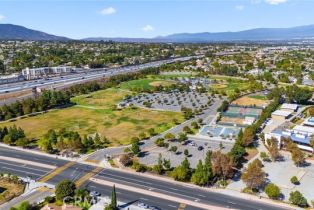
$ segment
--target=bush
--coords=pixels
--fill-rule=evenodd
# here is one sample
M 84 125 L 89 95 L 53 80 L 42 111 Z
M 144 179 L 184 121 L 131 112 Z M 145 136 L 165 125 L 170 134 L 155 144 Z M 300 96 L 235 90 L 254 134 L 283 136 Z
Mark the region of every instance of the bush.
M 274 184 L 273 183 L 269 183 L 265 188 L 265 192 L 269 198 L 274 199 L 278 199 L 280 196 L 280 188 Z
M 132 157 L 130 154 L 122 154 L 119 159 L 120 163 L 124 165 L 124 166 L 128 166 L 132 165 L 133 162 Z
M 299 181 L 297 177 L 296 176 L 292 176 L 294 177 L 290 177 L 292 178 L 290 179 L 291 183 L 295 184 L 295 185 L 299 184 Z
M 308 205 L 307 201 L 302 194 L 298 191 L 293 191 L 295 192 L 291 192 L 290 195 L 289 200 L 291 203 L 300 207 L 308 207 Z

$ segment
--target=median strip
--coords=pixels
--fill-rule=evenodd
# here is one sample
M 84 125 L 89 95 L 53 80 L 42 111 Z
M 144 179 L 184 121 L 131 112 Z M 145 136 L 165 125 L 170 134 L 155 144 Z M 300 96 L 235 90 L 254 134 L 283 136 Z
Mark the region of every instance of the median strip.
M 230 210 L 230 208 L 211 205 L 193 201 L 188 200 L 160 193 L 142 189 L 117 183 L 104 180 L 100 179 L 92 178 L 89 180 L 91 181 L 98 184 L 107 186 L 111 186 L 115 185 L 117 187 L 116 188 L 134 192 L 155 197 L 162 199 L 168 200 L 174 202 L 180 203 L 180 208 L 184 207 L 183 206 L 183 205 L 187 205 L 191 206 L 208 210 L 214 210 L 212 209 L 219 210 Z
M 75 162 L 68 162 L 68 163 L 56 169 L 50 173 L 46 176 L 42 177 L 39 181 L 40 182 L 46 182 L 62 172 L 63 171 L 68 168 L 75 164 Z
M 100 172 L 103 168 L 99 167 L 97 167 L 91 171 L 90 172 L 86 174 L 78 180 L 75 183 L 77 187 L 81 186 L 81 185 L 95 175 Z
M 9 157 L 0 156 L 0 160 L 3 160 L 13 162 L 29 165 L 35 166 L 43 168 L 52 169 L 52 170 L 56 168 L 56 166 L 48 165 L 49 164 L 44 164 L 32 161 L 15 158 Z

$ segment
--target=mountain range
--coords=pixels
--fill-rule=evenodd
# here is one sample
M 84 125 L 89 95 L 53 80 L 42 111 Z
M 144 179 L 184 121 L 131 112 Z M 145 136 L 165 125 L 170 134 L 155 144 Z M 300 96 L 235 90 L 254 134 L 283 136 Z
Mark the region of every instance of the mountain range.
M 84 41 L 100 41 L 133 42 L 191 42 L 195 43 L 200 42 L 217 42 L 240 41 L 273 41 L 303 39 L 314 39 L 314 24 L 312 25 L 302 26 L 287 28 L 259 28 L 235 32 L 218 32 L 212 33 L 208 32 L 198 33 L 181 33 L 173 34 L 166 36 L 160 36 L 153 38 L 143 38 L 111 37 L 93 37 L 82 39 Z M 0 40 L 32 40 L 39 41 L 43 40 L 50 41 L 65 41 L 74 40 L 66 37 L 57 36 L 34 30 L 21 26 L 10 24 L 0 24 Z

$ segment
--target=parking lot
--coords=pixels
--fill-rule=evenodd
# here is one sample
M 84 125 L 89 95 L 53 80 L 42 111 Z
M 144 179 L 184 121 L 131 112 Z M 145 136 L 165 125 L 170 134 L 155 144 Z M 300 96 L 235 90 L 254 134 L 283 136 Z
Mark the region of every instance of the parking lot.
M 211 141 L 207 140 L 203 140 L 196 138 L 189 138 L 183 146 L 181 143 L 175 142 L 169 142 L 169 149 L 173 146 L 177 146 L 177 152 L 173 152 L 163 147 L 158 147 L 145 154 L 144 156 L 140 158 L 140 162 L 147 165 L 155 165 L 157 162 L 160 153 L 163 157 L 161 158 L 170 159 L 172 167 L 178 166 L 186 156 L 183 151 L 187 149 L 189 152 L 188 159 L 192 168 L 195 168 L 199 160 L 204 160 L 206 156 L 207 151 L 211 150 L 212 151 L 222 150 L 225 154 L 231 150 L 233 144 L 228 142 Z
M 180 112 L 182 107 L 190 108 L 194 110 L 199 109 L 205 108 L 209 106 L 210 96 L 208 93 L 200 93 L 196 91 L 185 91 L 181 92 L 177 90 L 170 92 L 148 93 L 142 93 L 136 96 L 126 100 L 122 103 L 127 103 L 132 104 L 136 106 L 143 107 L 148 107 L 154 109 Z

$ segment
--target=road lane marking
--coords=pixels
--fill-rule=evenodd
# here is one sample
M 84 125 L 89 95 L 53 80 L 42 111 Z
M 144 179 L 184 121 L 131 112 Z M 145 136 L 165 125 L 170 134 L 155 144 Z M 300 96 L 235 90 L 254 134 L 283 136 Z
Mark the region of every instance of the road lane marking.
M 81 185 L 92 177 L 99 173 L 99 172 L 104 169 L 100 167 L 97 167 L 95 168 L 91 171 L 86 174 L 78 180 L 75 183 L 77 187 L 81 186 Z
M 116 188 L 138 193 L 151 196 L 170 201 L 179 203 L 183 203 L 183 204 L 199 208 L 208 210 L 209 209 L 222 210 L 226 210 L 227 208 L 212 205 L 193 201 L 173 196 L 162 194 L 164 193 L 155 192 L 137 188 L 137 187 L 130 186 L 122 184 L 118 182 L 113 182 L 99 179 L 95 178 L 91 178 L 90 181 L 101 185 L 110 186 L 112 187 L 115 184 Z
M 30 169 L 36 171 L 38 171 L 46 173 L 50 171 L 51 170 L 46 171 L 48 170 L 41 169 L 31 168 L 30 165 L 25 164 L 21 165 L 17 165 L 5 162 L 1 162 L 1 165 L 7 165 L 21 168 L 25 168 Z
M 129 179 L 130 180 L 132 180 L 130 181 L 128 181 L 122 180 L 123 178 L 126 179 L 127 179 L 127 178 L 121 176 L 115 175 L 115 177 L 105 177 L 105 179 L 109 179 L 114 181 L 123 182 L 129 184 L 140 186 L 145 188 L 149 188 L 149 186 L 143 185 L 146 184 L 151 184 L 149 183 L 133 179 Z M 163 192 L 171 193 L 172 194 L 177 195 L 188 198 L 193 200 L 197 200 L 199 198 L 195 197 L 189 196 L 182 194 L 181 194 L 178 192 L 172 192 L 168 190 L 158 189 L 157 188 L 153 189 L 150 188 L 151 189 L 147 189 L 151 191 L 155 190 Z M 132 182 L 131 181 L 135 181 L 141 182 L 145 184 L 139 184 L 134 182 Z M 121 178 L 121 179 L 117 179 L 116 177 Z M 104 179 L 98 178 L 102 180 Z M 99 178 L 99 175 L 98 176 Z
M 0 156 L 0 160 L 4 160 L 18 163 L 24 164 L 31 165 L 44 168 L 51 169 L 55 169 L 56 167 L 56 166 L 45 164 L 40 163 L 32 161 L 26 160 L 10 157 L 8 157 Z
M 32 172 L 28 172 L 26 173 L 25 170 L 21 170 L 8 167 L 2 167 L 0 168 L 6 169 L 12 171 L 20 172 L 25 174 L 32 174 L 40 177 L 41 176 L 43 175 L 41 174 L 37 174 Z
M 40 179 L 39 182 L 46 182 L 59 174 L 66 169 L 70 167 L 76 163 L 74 162 L 69 162 L 64 165 L 58 168 L 57 168 L 53 171 Z

